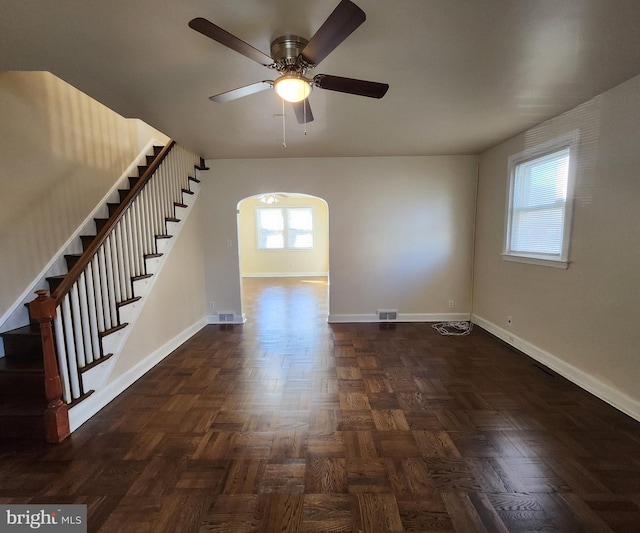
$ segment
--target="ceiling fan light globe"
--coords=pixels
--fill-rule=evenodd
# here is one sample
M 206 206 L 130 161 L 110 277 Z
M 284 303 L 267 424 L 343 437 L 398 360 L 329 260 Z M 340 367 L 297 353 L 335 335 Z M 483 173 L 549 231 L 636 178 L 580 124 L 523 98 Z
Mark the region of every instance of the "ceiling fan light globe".
M 283 100 L 294 103 L 304 100 L 308 97 L 311 91 L 312 87 L 308 79 L 303 76 L 295 74 L 286 74 L 275 81 L 274 86 L 275 91 Z

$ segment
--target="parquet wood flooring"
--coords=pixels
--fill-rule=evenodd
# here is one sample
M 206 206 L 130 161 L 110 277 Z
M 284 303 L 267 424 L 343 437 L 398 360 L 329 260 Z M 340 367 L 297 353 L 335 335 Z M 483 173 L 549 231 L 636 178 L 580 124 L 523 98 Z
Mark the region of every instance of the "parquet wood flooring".
M 484 532 L 503 531 L 640 532 L 640 424 L 516 352 L 476 326 L 467 337 L 442 337 L 428 324 L 327 324 L 327 280 L 313 279 L 244 280 L 245 326 L 207 326 L 60 445 L 2 443 L 0 459 L 0 503 L 87 503 L 89 531 L 107 532 Z

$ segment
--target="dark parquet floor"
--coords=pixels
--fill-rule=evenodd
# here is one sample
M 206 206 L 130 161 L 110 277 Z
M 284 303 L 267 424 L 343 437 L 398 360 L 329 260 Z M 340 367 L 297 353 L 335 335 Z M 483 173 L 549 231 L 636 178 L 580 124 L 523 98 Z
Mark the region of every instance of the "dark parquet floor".
M 640 424 L 509 348 L 477 326 L 467 337 L 442 337 L 428 324 L 327 324 L 327 284 L 324 278 L 271 280 L 247 279 L 244 288 L 247 323 L 242 326 L 207 326 L 60 445 L 25 444 L 17 451 L 5 443 L 0 458 L 0 503 L 87 503 L 89 531 L 126 533 L 153 532 L 498 532 L 503 531 L 640 532 Z

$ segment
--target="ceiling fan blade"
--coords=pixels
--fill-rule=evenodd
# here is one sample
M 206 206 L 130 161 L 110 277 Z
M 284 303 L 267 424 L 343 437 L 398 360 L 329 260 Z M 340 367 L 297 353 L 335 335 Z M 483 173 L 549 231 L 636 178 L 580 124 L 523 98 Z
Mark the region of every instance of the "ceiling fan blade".
M 335 76 L 320 74 L 313 78 L 314 85 L 320 88 L 328 90 L 381 99 L 386 93 L 389 88 L 388 84 Z
M 298 102 L 292 104 L 296 115 L 297 121 L 300 124 L 309 123 L 313 121 L 314 119 L 308 99 Z
M 349 0 L 342 0 L 339 4 L 309 41 L 301 53 L 304 59 L 310 64 L 317 65 L 340 44 L 358 27 L 365 21 L 366 17 L 365 13 L 357 6 Z
M 273 62 L 272 58 L 221 28 L 207 20 L 200 17 L 193 19 L 188 23 L 189 27 L 235 51 L 265 66 L 270 66 Z
M 273 81 L 266 80 L 238 88 L 209 97 L 209 99 L 215 102 L 221 103 L 230 101 L 269 89 L 273 87 Z

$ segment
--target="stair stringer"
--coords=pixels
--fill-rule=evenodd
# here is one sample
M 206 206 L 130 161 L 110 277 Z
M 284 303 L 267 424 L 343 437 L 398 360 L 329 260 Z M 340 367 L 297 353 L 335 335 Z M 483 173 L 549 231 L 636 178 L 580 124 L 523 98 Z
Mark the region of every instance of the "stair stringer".
M 127 326 L 101 338 L 102 354 L 114 354 L 110 358 L 82 373 L 81 378 L 84 391 L 95 391 L 82 401 L 70 407 L 69 412 L 70 427 L 72 432 L 94 415 L 162 359 L 206 324 L 204 319 L 175 339 L 175 343 L 169 343 L 157 354 L 152 354 L 132 371 L 110 383 L 109 379 L 121 353 L 129 337 L 134 330 L 137 319 L 148 300 L 147 296 L 152 290 L 172 249 L 179 238 L 181 232 L 199 196 L 200 184 L 193 181 L 190 186 L 193 194 L 185 194 L 184 207 L 176 206 L 176 217 L 181 222 L 167 222 L 167 234 L 173 237 L 168 239 L 158 239 L 157 244 L 157 252 L 163 256 L 146 258 L 145 263 L 148 273 L 154 275 L 133 282 L 134 296 L 141 299 L 120 308 L 120 324 L 127 323 Z
M 140 167 L 145 165 L 146 156 L 153 154 L 154 146 L 161 146 L 166 144 L 155 139 L 151 139 L 138 154 L 134 160 L 129 166 L 113 184 L 109 190 L 97 204 L 51 259 L 11 306 L 0 318 L 0 332 L 8 331 L 29 324 L 29 319 L 26 304 L 33 300 L 35 291 L 39 289 L 48 289 L 47 277 L 66 274 L 67 270 L 64 255 L 83 252 L 80 239 L 80 235 L 95 233 L 95 218 L 108 218 L 108 213 L 107 203 L 118 201 L 118 189 L 125 187 L 131 177 L 138 174 Z M 0 338 L 0 357 L 4 357 L 4 344 Z

